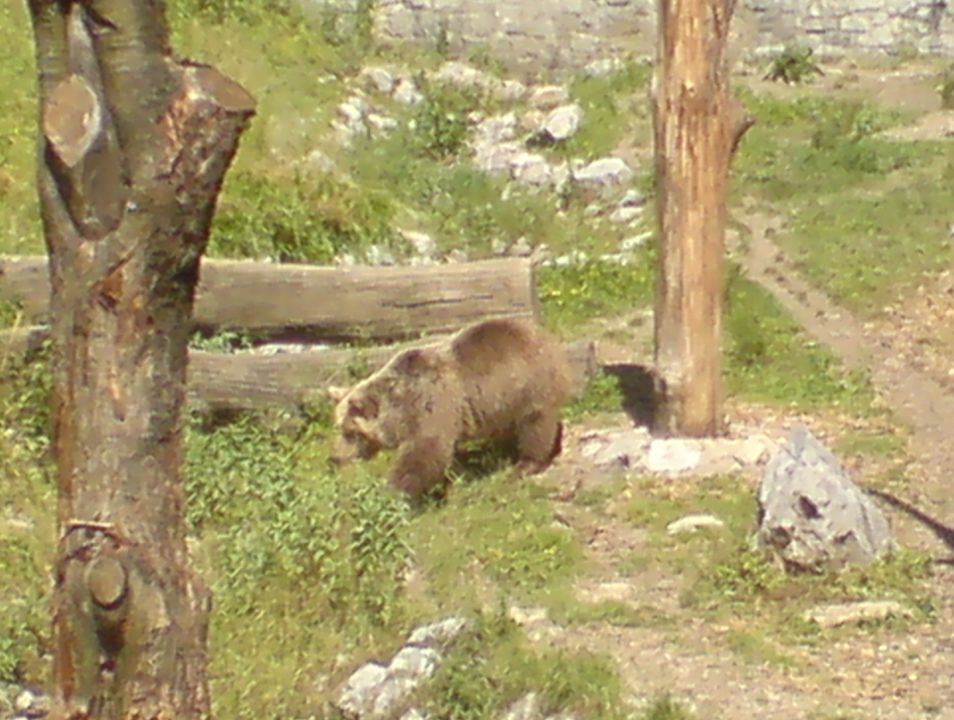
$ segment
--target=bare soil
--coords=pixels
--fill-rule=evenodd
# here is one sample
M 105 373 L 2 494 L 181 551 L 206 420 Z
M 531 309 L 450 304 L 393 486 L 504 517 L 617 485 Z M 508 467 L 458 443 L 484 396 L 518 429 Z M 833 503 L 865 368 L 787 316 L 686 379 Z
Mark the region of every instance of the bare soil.
M 651 553 L 645 531 L 573 501 L 579 491 L 608 482 L 607 476 L 588 467 L 577 451 L 580 428 L 569 431 L 564 456 L 547 481 L 559 486 L 554 515 L 581 535 L 596 570 L 576 587 L 580 600 L 623 600 L 667 621 L 624 628 L 598 622 L 558 629 L 543 636 L 542 643 L 608 653 L 617 660 L 628 692 L 638 702 L 667 691 L 695 708 L 698 718 L 817 720 L 840 718 L 892 719 L 954 718 L 954 568 L 947 561 L 954 553 L 954 531 L 946 531 L 947 522 L 954 522 L 954 444 L 949 440 L 954 423 L 954 283 L 951 273 L 925 279 L 922 288 L 875 321 L 863 324 L 803 280 L 773 240 L 785 221 L 761 209 L 742 208 L 739 219 L 751 232 L 741 258 L 748 275 L 772 292 L 813 338 L 833 349 L 849 365 L 868 370 L 881 399 L 910 430 L 906 463 L 895 470 L 905 476 L 904 499 L 923 517 L 883 505 L 900 544 L 929 552 L 938 559 L 933 581 L 938 606 L 935 619 L 897 629 L 855 630 L 824 635 L 818 644 L 784 647 L 789 662 L 760 661 L 732 651 L 727 636 L 746 628 L 715 624 L 695 616 L 679 602 L 683 578 L 653 570 L 619 570 L 634 553 Z M 934 73 L 928 68 L 884 73 L 850 68 L 820 82 L 903 107 L 939 115 Z M 793 425 L 804 422 L 823 438 L 833 440 L 859 422 L 836 414 L 801 416 L 736 403 L 727 407 L 731 433 L 743 435 L 753 430 L 780 437 Z M 598 349 L 603 364 L 651 364 L 651 318 L 633 318 L 608 325 Z M 845 463 L 860 484 L 884 471 L 883 460 L 861 457 Z M 912 138 L 948 136 L 946 121 L 921 121 L 909 132 Z M 618 425 L 632 423 L 628 416 L 619 416 Z M 758 481 L 757 472 L 751 472 L 753 489 Z

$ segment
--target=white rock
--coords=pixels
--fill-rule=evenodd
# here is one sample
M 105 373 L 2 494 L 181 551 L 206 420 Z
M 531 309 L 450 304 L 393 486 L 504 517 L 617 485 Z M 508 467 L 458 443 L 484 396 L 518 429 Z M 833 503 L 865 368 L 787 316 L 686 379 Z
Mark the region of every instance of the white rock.
M 367 110 L 367 105 L 362 98 L 354 96 L 336 106 L 338 114 L 351 124 L 356 124 L 362 122 Z
M 659 438 L 652 441 L 643 460 L 644 467 L 651 472 L 663 474 L 677 474 L 690 471 L 697 466 L 702 458 L 702 450 L 697 440 L 678 438 Z
M 581 455 L 599 466 L 613 466 L 623 468 L 629 468 L 637 466 L 646 452 L 652 439 L 648 431 L 644 426 L 635 428 L 603 430 L 590 432 L 581 439 Z
M 393 676 L 389 675 L 378 689 L 369 716 L 375 718 L 391 718 L 395 713 L 410 697 L 421 684 L 421 680 L 416 678 Z
M 409 78 L 403 78 L 397 83 L 392 96 L 394 100 L 404 105 L 416 105 L 423 101 L 424 97 L 422 93 L 418 90 L 414 81 Z
M 533 607 L 523 608 L 517 605 L 513 605 L 508 608 L 507 613 L 510 620 L 522 627 L 540 623 L 544 623 L 548 621 L 548 617 L 546 609 L 542 607 Z
M 618 224 L 628 224 L 639 218 L 643 215 L 643 209 L 639 207 L 633 207 L 626 206 L 622 207 L 617 207 L 610 215 L 608 219 L 612 222 Z
M 499 82 L 488 74 L 461 61 L 445 61 L 433 75 L 433 79 L 439 82 L 449 84 L 459 88 L 469 88 L 486 89 Z
M 329 156 L 319 149 L 314 149 L 307 154 L 303 159 L 303 163 L 307 169 L 320 172 L 329 172 L 335 168 L 335 163 Z
M 371 245 L 366 252 L 366 260 L 369 265 L 376 266 L 392 266 L 396 264 L 396 260 L 392 252 L 385 247 L 378 245 Z
M 496 98 L 505 102 L 515 102 L 523 98 L 527 91 L 526 87 L 521 81 L 510 79 L 506 79 L 496 87 L 494 93 Z
M 422 680 L 433 675 L 436 670 L 440 660 L 440 656 L 434 648 L 410 645 L 402 648 L 394 657 L 388 668 L 389 674 L 393 676 Z
M 493 174 L 510 172 L 513 159 L 524 152 L 520 144 L 516 142 L 506 142 L 498 144 L 482 144 L 475 147 L 473 161 L 476 167 L 483 172 Z
M 350 676 L 334 705 L 349 718 L 362 718 L 373 712 L 379 691 L 388 678 L 387 670 L 382 665 L 375 663 L 367 663 Z
M 530 692 L 509 706 L 500 717 L 500 720 L 543 720 L 538 694 L 534 692 Z
M 621 251 L 630 253 L 644 246 L 652 239 L 654 232 L 652 231 L 647 231 L 634 236 L 627 237 L 621 242 L 620 247 Z
M 420 257 L 429 258 L 435 257 L 437 253 L 437 244 L 429 234 L 416 231 L 402 229 L 398 231 L 404 239 L 411 245 L 416 255 Z
M 531 107 L 541 109 L 549 109 L 568 102 L 569 94 L 565 86 L 551 85 L 537 87 L 531 92 L 528 103 Z
M 595 77 L 609 75 L 620 70 L 623 66 L 623 61 L 619 58 L 613 57 L 592 61 L 584 66 L 583 73 L 588 76 Z
M 529 257 L 533 252 L 533 248 L 525 236 L 521 236 L 508 250 L 508 255 L 512 257 Z
M 634 189 L 628 189 L 619 202 L 619 206 L 624 207 L 643 207 L 647 202 L 648 198 Z
M 458 617 L 451 617 L 444 620 L 419 627 L 412 632 L 408 639 L 409 644 L 431 647 L 445 647 L 455 640 L 471 624 L 466 618 Z
M 622 159 L 614 157 L 606 157 L 594 161 L 574 172 L 574 179 L 582 185 L 605 186 L 621 184 L 629 181 L 633 176 L 633 171 Z
M 389 94 L 394 90 L 396 83 L 394 75 L 387 69 L 383 67 L 366 67 L 360 72 L 359 77 L 366 81 L 372 88 L 381 93 L 385 94 Z
M 688 515 L 687 516 L 672 522 L 667 525 L 667 535 L 674 536 L 684 533 L 693 532 L 700 529 L 721 529 L 725 527 L 724 522 L 715 516 L 707 514 Z
M 513 157 L 510 164 L 512 176 L 517 182 L 530 185 L 541 186 L 549 184 L 552 179 L 552 173 L 546 158 L 539 154 L 522 152 Z
M 547 116 L 543 111 L 536 109 L 532 109 L 521 114 L 519 121 L 519 128 L 524 131 L 535 134 L 541 131 Z
M 576 134 L 581 124 L 583 116 L 583 109 L 576 103 L 558 107 L 551 111 L 543 123 L 543 129 L 553 140 L 560 141 L 566 140 Z
M 517 119 L 514 112 L 509 112 L 504 114 L 493 116 L 482 121 L 476 125 L 474 137 L 474 144 L 489 143 L 498 144 L 505 141 L 512 140 L 516 135 Z
M 36 698 L 34 694 L 29 689 L 25 689 L 16 696 L 14 703 L 14 708 L 17 713 L 24 713 L 32 707 Z
M 398 126 L 398 120 L 373 112 L 368 114 L 367 119 L 367 123 L 377 130 L 386 133 L 397 128 Z
M 913 615 L 913 611 L 908 607 L 896 601 L 860 601 L 850 603 L 834 604 L 813 608 L 805 612 L 804 616 L 805 620 L 815 623 L 824 628 L 828 628 L 874 620 L 878 621 L 893 617 L 909 617 Z

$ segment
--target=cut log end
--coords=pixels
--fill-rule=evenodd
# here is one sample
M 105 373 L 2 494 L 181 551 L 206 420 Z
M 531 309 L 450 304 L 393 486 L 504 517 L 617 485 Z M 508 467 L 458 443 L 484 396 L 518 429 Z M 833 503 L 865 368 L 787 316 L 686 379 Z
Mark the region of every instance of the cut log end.
M 187 81 L 190 85 L 190 89 L 217 105 L 227 112 L 245 114 L 254 112 L 256 103 L 254 97 L 238 83 L 209 66 L 194 66 L 189 68 L 186 74 Z
M 72 75 L 54 88 L 43 108 L 42 126 L 44 135 L 58 158 L 69 168 L 75 167 L 85 156 L 103 129 L 103 114 L 97 97 L 84 78 L 77 75 Z
M 113 610 L 119 607 L 126 598 L 128 584 L 126 571 L 119 559 L 111 555 L 94 559 L 88 567 L 86 579 L 87 588 L 91 598 L 95 605 L 105 610 Z

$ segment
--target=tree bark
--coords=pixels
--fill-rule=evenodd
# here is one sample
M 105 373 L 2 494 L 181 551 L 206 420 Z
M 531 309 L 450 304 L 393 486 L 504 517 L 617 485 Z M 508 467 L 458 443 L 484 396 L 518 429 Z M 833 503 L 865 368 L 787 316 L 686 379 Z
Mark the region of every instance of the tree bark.
M 391 340 L 431 333 L 450 332 L 479 319 L 491 317 L 538 317 L 533 264 L 527 259 L 509 258 L 442 265 L 402 267 L 327 267 L 242 261 L 203 260 L 201 266 L 194 313 L 195 325 L 204 329 L 239 328 L 261 337 L 331 340 L 364 339 Z M 0 297 L 21 303 L 26 323 L 45 322 L 49 314 L 49 295 L 44 258 L 0 256 Z
M 713 435 L 721 430 L 721 332 L 723 265 L 726 219 L 726 194 L 730 157 L 753 119 L 729 93 L 725 51 L 735 0 L 659 0 L 656 75 L 653 82 L 657 205 L 660 240 L 655 311 L 655 361 L 665 384 L 665 398 L 658 404 L 654 421 L 657 432 L 695 436 Z
M 209 67 L 172 58 L 163 3 L 150 0 L 29 0 L 36 42 L 40 97 L 38 185 L 49 261 L 53 350 L 53 432 L 59 491 L 59 542 L 54 591 L 55 718 L 196 718 L 209 716 L 206 666 L 207 590 L 187 565 L 181 472 L 181 409 L 184 402 L 188 335 L 198 266 L 223 178 L 254 109 L 254 101 L 241 87 Z

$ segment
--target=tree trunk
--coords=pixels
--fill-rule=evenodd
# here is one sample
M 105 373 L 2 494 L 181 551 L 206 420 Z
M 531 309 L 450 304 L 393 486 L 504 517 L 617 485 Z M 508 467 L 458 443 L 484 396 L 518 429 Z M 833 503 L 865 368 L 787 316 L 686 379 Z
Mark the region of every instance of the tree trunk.
M 187 345 L 196 279 L 219 189 L 240 137 L 255 109 L 250 95 L 210 67 L 174 60 L 169 46 L 164 3 L 151 0 L 30 0 L 40 81 L 39 192 L 49 259 L 53 348 L 53 432 L 59 491 L 59 542 L 54 591 L 56 718 L 193 718 L 209 716 L 206 666 L 207 590 L 187 566 L 181 470 L 181 411 L 185 396 Z
M 655 426 L 659 432 L 694 436 L 713 435 L 721 429 L 721 360 L 722 268 L 725 236 L 727 176 L 730 158 L 743 133 L 755 121 L 729 93 L 725 53 L 734 0 L 659 0 L 656 78 L 653 83 L 655 148 L 660 246 L 655 313 L 655 361 L 665 383 L 665 397 L 656 409 Z

